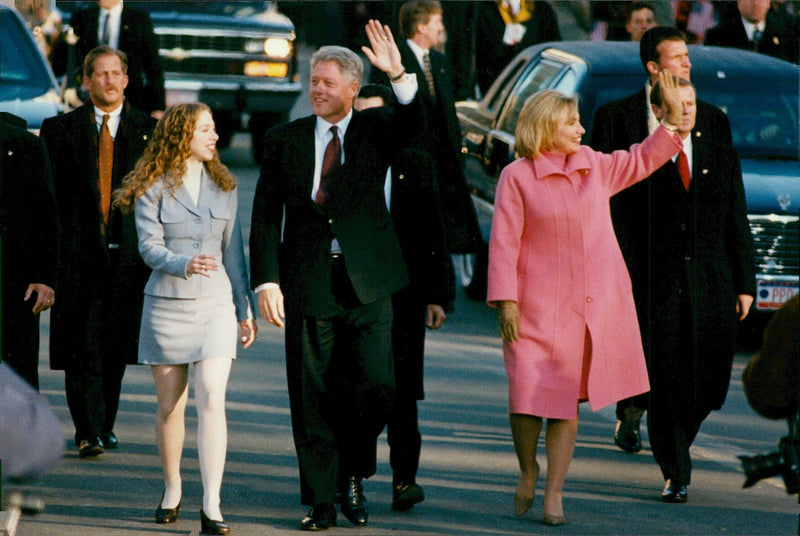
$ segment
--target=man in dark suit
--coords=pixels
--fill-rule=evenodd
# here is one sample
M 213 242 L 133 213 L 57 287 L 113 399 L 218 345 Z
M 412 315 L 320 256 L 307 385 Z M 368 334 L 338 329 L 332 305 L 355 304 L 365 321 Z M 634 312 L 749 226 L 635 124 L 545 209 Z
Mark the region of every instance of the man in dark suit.
M 89 51 L 84 62 L 84 82 L 92 101 L 69 113 L 47 119 L 42 124 L 41 132 L 50 156 L 61 230 L 58 283 L 59 299 L 52 312 L 50 347 L 51 368 L 65 370 L 67 400 L 76 430 L 75 439 L 81 457 L 93 457 L 118 444 L 113 430 L 126 363 L 136 363 L 143 290 L 150 272 L 139 256 L 133 215 L 124 215 L 111 205 L 111 194 L 143 154 L 156 120 L 127 105 L 123 93 L 127 83 L 125 54 L 106 46 Z
M 657 80 L 658 72 L 665 69 L 686 80 L 690 80 L 691 68 L 688 50 L 683 35 L 679 30 L 669 27 L 655 27 L 645 32 L 640 42 L 640 58 L 649 79 L 641 90 L 631 96 L 604 105 L 595 112 L 591 142 L 592 148 L 606 153 L 621 149 L 627 150 L 633 144 L 642 142 L 658 125 L 658 121 L 650 106 L 649 97 L 652 84 Z M 647 394 L 635 398 L 622 400 L 617 405 L 617 423 L 614 436 L 616 444 L 622 449 L 629 452 L 638 452 L 641 448 L 640 431 L 640 420 L 647 406 Z M 724 113 L 714 106 L 697 100 L 695 133 L 729 147 L 732 143 L 730 125 Z M 629 232 L 629 227 L 618 225 L 620 201 L 615 196 L 611 201 L 612 216 L 619 242 L 633 242 L 624 235 Z M 626 259 L 630 272 L 638 268 L 631 266 L 632 259 Z
M 27 132 L 25 120 L 6 113 L 0 113 L 0 239 L 0 271 L 2 282 L 2 359 L 34 388 L 38 390 L 39 313 L 52 307 L 55 296 L 54 290 L 56 277 L 58 224 L 50 166 L 44 144 L 38 137 Z
M 800 43 L 798 33 L 798 19 L 790 14 L 772 9 L 770 0 L 737 0 L 738 16 L 729 18 L 707 32 L 704 43 L 706 45 L 730 47 L 753 51 L 785 60 L 797 64 L 800 59 Z
M 467 187 L 462 166 L 460 126 L 454 105 L 455 97 L 450 69 L 446 56 L 434 48 L 439 44 L 444 28 L 442 21 L 442 7 L 438 1 L 418 0 L 403 4 L 399 13 L 400 28 L 404 39 L 397 42 L 406 72 L 415 74 L 420 84 L 419 98 L 424 114 L 424 123 L 419 131 L 420 139 L 415 141 L 415 146 L 423 148 L 431 154 L 437 166 L 436 173 L 439 186 L 446 246 L 451 254 L 476 252 L 481 244 L 481 236 L 474 207 Z M 371 81 L 388 84 L 388 80 L 383 73 L 372 71 Z
M 453 266 L 445 248 L 440 205 L 434 164 L 429 154 L 418 149 L 408 148 L 400 152 L 387 173 L 385 191 L 390 212 L 409 274 L 411 284 L 393 295 L 393 313 L 392 342 L 396 382 L 394 404 L 387 428 L 390 451 L 390 462 L 393 471 L 392 506 L 394 510 L 407 510 L 424 500 L 424 491 L 416 481 L 421 445 L 421 435 L 419 430 L 417 401 L 424 399 L 424 344 L 426 328 L 438 329 L 446 319 L 445 308 L 452 298 L 449 293 L 449 267 Z M 361 88 L 353 107 L 358 111 L 390 104 L 394 101 L 392 91 L 384 85 L 370 84 Z
M 688 500 L 687 488 L 691 481 L 690 447 L 703 421 L 712 410 L 720 409 L 726 398 L 735 350 L 737 323 L 747 316 L 755 294 L 755 271 L 742 177 L 737 153 L 729 145 L 717 143 L 696 131 L 696 100 L 694 86 L 681 79 L 680 91 L 683 104 L 683 122 L 674 126 L 683 141 L 683 150 L 647 179 L 618 194 L 613 215 L 621 249 L 630 273 L 651 387 L 648 409 L 648 433 L 654 457 L 661 469 L 665 484 L 661 497 L 664 502 L 683 503 Z M 665 114 L 659 87 L 655 85 L 650 96 L 656 118 L 663 122 Z
M 70 25 L 78 39 L 76 46 L 76 59 L 79 66 L 83 64 L 83 60 L 88 52 L 99 45 L 107 45 L 124 52 L 128 58 L 128 76 L 129 82 L 125 92 L 127 101 L 132 107 L 158 118 L 165 108 L 164 76 L 158 52 L 158 47 L 149 13 L 123 5 L 122 0 L 99 0 L 96 4 L 73 14 Z M 67 68 L 68 45 L 65 40 L 60 40 L 56 45 L 51 58 L 54 72 L 58 76 L 66 74 Z
M 343 514 L 356 526 L 367 523 L 367 510 L 361 480 L 375 473 L 375 440 L 385 425 L 393 396 L 394 379 L 391 350 L 392 294 L 407 285 L 408 278 L 397 238 L 386 206 L 383 188 L 387 168 L 420 123 L 415 110 L 416 79 L 406 74 L 389 28 L 371 20 L 366 30 L 372 48 L 362 48 L 374 67 L 391 75 L 400 105 L 396 114 L 385 108 L 356 112 L 351 111 L 363 73 L 362 60 L 345 47 L 324 46 L 312 56 L 309 97 L 314 115 L 277 127 L 267 135 L 261 173 L 255 194 L 250 242 L 251 280 L 258 295 L 259 309 L 266 320 L 282 328 L 285 309 L 287 372 L 294 438 L 299 462 L 302 503 L 314 505 L 301 523 L 302 530 L 325 530 L 337 520 L 333 503 L 339 477 Z

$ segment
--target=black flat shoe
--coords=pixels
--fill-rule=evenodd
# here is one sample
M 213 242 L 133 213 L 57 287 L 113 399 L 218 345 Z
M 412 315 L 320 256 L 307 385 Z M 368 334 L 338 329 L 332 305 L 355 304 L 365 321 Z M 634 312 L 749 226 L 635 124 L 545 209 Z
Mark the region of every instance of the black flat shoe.
M 640 426 L 640 419 L 632 419 L 618 420 L 616 426 L 614 434 L 614 441 L 619 448 L 630 453 L 638 453 L 641 449 Z
M 162 508 L 164 493 L 162 493 L 162 497 L 156 510 L 154 518 L 156 524 L 169 524 L 174 523 L 177 521 L 181 504 L 180 502 L 175 508 Z
M 333 504 L 327 503 L 323 503 L 313 506 L 306 516 L 301 520 L 300 529 L 306 531 L 322 531 L 326 530 L 331 526 L 335 526 L 337 514 Z
M 100 438 L 102 442 L 105 449 L 114 449 L 118 448 L 119 443 L 115 433 L 112 431 L 107 434 L 101 434 Z
M 78 448 L 80 458 L 93 458 L 102 455 L 105 451 L 99 438 L 94 438 L 92 439 L 85 439 L 80 441 Z
M 411 509 L 414 505 L 424 501 L 425 495 L 422 487 L 416 483 L 406 484 L 401 483 L 393 485 L 392 509 L 396 511 L 405 511 Z
M 350 522 L 357 526 L 362 526 L 366 525 L 368 518 L 367 502 L 363 493 L 363 489 L 361 479 L 357 477 L 351 476 L 347 480 L 342 491 L 342 495 L 341 512 Z
M 667 479 L 666 483 L 661 495 L 662 501 L 668 503 L 679 503 L 679 504 L 688 502 L 688 490 L 686 485 L 673 484 L 672 479 Z
M 203 535 L 213 535 L 228 534 L 230 533 L 230 529 L 227 523 L 222 520 L 213 520 L 208 518 L 201 507 L 200 512 L 201 529 L 200 534 Z

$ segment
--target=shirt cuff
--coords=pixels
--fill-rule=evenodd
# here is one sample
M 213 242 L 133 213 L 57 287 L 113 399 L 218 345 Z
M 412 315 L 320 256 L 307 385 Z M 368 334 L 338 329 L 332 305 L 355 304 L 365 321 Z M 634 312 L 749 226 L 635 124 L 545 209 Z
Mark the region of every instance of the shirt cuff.
M 392 83 L 391 85 L 398 102 L 403 105 L 408 104 L 413 101 L 418 89 L 417 77 L 415 73 L 406 73 L 404 79 L 397 83 Z
M 257 294 L 261 291 L 263 290 L 275 288 L 279 288 L 279 284 L 274 282 L 267 282 L 269 283 L 264 283 L 258 286 L 253 290 Z

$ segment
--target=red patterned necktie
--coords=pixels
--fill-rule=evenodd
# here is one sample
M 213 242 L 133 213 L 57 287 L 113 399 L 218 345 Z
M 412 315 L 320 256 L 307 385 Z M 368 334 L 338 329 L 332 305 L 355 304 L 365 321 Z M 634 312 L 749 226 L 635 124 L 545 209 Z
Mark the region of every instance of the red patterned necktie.
M 685 153 L 681 151 L 678 156 L 677 162 L 678 170 L 684 186 L 687 191 L 688 191 L 691 180 L 691 176 L 687 157 Z
M 100 209 L 103 215 L 103 221 L 107 225 L 110 206 L 113 167 L 114 149 L 114 142 L 108 124 L 109 118 L 109 114 L 104 114 L 103 121 L 100 131 L 98 150 L 98 165 L 99 173 L 97 186 L 100 194 Z
M 329 193 L 332 178 L 336 171 L 341 165 L 341 144 L 338 135 L 338 128 L 333 125 L 330 129 L 333 136 L 326 147 L 324 153 L 320 179 L 319 188 L 315 197 L 315 202 L 320 205 L 323 205 Z

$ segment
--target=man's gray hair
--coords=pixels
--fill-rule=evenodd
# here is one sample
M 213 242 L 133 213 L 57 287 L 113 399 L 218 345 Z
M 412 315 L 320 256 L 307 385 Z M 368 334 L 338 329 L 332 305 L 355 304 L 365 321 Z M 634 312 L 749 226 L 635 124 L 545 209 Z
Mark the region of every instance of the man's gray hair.
M 318 62 L 331 61 L 335 62 L 339 65 L 342 75 L 349 80 L 361 83 L 363 75 L 364 67 L 362 59 L 355 53 L 349 49 L 344 47 L 331 45 L 319 48 L 311 57 L 310 62 L 312 71 Z

